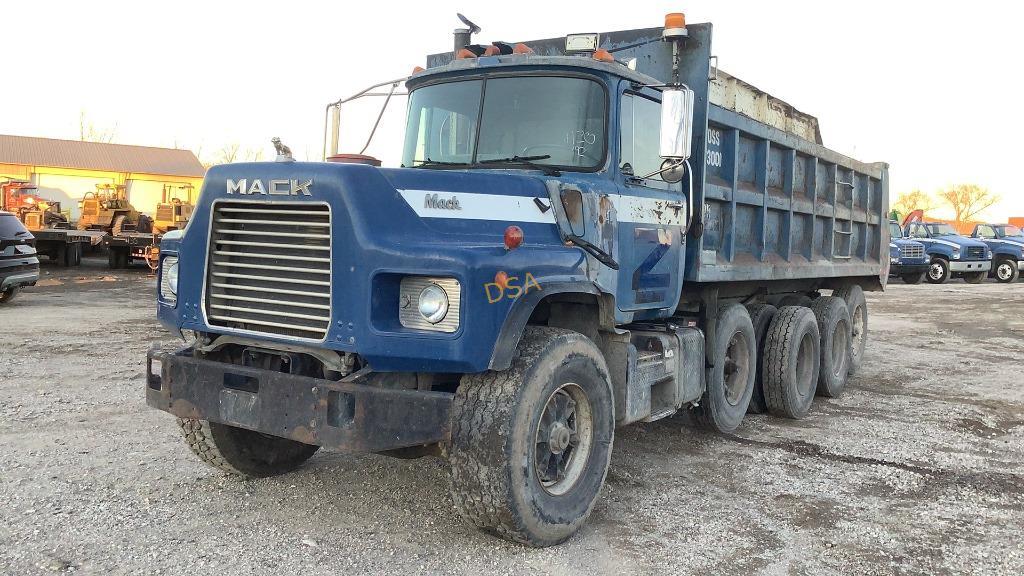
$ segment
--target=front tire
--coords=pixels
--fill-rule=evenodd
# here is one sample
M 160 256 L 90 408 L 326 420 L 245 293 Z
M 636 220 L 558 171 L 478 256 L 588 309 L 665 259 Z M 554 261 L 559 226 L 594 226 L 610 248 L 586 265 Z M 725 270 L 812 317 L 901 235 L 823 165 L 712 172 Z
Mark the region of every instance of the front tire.
M 204 462 L 229 474 L 246 478 L 261 478 L 279 475 L 295 470 L 318 450 L 318 446 L 304 444 L 299 442 L 227 425 L 203 420 L 179 418 L 178 423 L 182 434 L 191 450 Z
M 1003 259 L 997 262 L 994 274 L 997 281 L 1001 283 L 1011 283 L 1016 281 L 1019 276 L 1019 271 L 1016 260 L 1007 259 Z
M 941 284 L 949 280 L 951 273 L 948 261 L 942 258 L 936 257 L 932 259 L 932 260 L 926 275 L 926 278 L 929 283 L 936 284 Z
M 905 274 L 901 276 L 902 280 L 907 284 L 920 284 L 925 278 L 927 272 L 919 272 L 921 273 Z
M 564 329 L 528 326 L 520 342 L 511 367 L 507 371 L 464 375 L 453 401 L 451 439 L 448 451 L 451 468 L 451 492 L 455 507 L 463 517 L 482 530 L 530 546 L 541 547 L 559 544 L 574 534 L 590 514 L 605 479 L 610 460 L 614 430 L 614 411 L 612 389 L 605 361 L 596 345 L 584 335 Z
M 10 287 L 0 292 L 0 304 L 5 304 L 11 301 L 20 291 L 22 287 Z
M 967 272 L 963 273 L 963 277 L 965 282 L 971 284 L 980 284 L 984 282 L 988 275 L 987 270 L 982 272 Z

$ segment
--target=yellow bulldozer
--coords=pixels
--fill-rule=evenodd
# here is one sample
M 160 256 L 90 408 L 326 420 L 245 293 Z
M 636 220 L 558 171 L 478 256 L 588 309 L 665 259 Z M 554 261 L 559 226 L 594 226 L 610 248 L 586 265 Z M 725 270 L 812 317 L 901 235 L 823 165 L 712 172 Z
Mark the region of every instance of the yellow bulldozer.
M 102 230 L 114 236 L 118 235 L 123 231 L 152 232 L 152 219 L 136 210 L 128 201 L 125 185 L 97 184 L 95 192 L 87 192 L 79 203 L 80 213 L 80 218 L 78 222 L 78 230 Z
M 156 232 L 161 234 L 171 230 L 183 229 L 191 216 L 194 209 L 194 201 L 193 194 L 194 188 L 190 183 L 181 185 L 164 185 L 161 202 L 157 206 L 153 227 Z

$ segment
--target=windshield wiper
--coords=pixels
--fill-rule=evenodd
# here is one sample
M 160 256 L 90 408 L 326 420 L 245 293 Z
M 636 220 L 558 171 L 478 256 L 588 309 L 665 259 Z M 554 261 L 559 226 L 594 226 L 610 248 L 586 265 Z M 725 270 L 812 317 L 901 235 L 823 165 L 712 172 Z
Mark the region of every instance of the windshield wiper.
M 542 171 L 545 175 L 552 176 L 557 176 L 562 175 L 560 171 L 550 166 L 539 164 L 533 161 L 548 159 L 552 157 L 548 155 L 523 156 L 515 155 L 510 157 L 482 160 L 477 163 L 482 164 L 518 164 Z
M 424 160 L 415 160 L 412 167 L 417 168 L 442 167 L 469 167 L 471 164 L 464 162 L 457 162 L 434 160 L 428 158 Z

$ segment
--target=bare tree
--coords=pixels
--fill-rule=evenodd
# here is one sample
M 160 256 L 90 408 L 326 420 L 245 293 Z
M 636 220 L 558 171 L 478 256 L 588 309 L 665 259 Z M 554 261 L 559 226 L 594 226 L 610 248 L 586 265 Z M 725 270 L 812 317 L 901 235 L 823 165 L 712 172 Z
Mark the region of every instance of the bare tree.
M 919 209 L 926 212 L 937 207 L 936 199 L 933 196 L 918 189 L 903 193 L 897 197 L 896 201 L 891 204 L 892 209 L 902 216 Z
M 998 195 L 993 193 L 987 189 L 975 184 L 959 184 L 939 191 L 938 198 L 953 210 L 955 223 L 960 224 L 968 222 L 985 210 L 997 204 L 1002 198 Z
M 112 143 L 116 137 L 117 127 L 116 122 L 113 127 L 102 129 L 97 127 L 93 122 L 88 119 L 84 110 L 80 110 L 79 128 L 81 141 L 108 143 Z
M 263 150 L 259 148 L 242 148 L 240 143 L 235 142 L 227 144 L 218 151 L 212 162 L 203 164 L 208 167 L 212 165 L 239 162 L 259 161 L 263 159 Z

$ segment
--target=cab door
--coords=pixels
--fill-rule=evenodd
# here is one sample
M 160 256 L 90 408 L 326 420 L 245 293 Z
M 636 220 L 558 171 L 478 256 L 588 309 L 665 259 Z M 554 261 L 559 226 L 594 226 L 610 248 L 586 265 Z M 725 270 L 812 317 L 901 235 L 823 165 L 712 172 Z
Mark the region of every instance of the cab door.
M 659 150 L 661 104 L 655 91 L 646 89 L 642 92 L 627 89 L 619 93 L 619 125 L 618 194 L 613 200 L 616 210 L 620 266 L 618 278 L 617 303 L 621 311 L 665 310 L 674 311 L 679 299 L 685 254 L 685 224 L 687 220 L 687 200 L 682 192 L 682 183 L 670 184 L 654 173 L 660 168 L 662 161 Z

